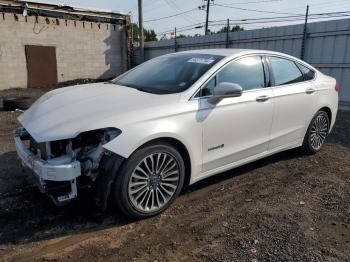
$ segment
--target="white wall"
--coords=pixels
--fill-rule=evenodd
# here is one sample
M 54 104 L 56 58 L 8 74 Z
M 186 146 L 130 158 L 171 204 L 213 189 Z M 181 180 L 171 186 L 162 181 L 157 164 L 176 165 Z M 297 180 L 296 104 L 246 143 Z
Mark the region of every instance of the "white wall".
M 127 64 L 127 47 L 126 30 L 124 25 L 115 25 L 115 31 L 113 25 L 109 24 L 102 24 L 94 23 L 86 22 L 79 21 L 67 20 L 67 26 L 64 19 L 59 19 L 59 24 L 57 24 L 56 19 L 49 18 L 50 24 L 46 23 L 45 17 L 38 17 L 38 23 L 35 22 L 35 16 L 27 17 L 27 22 L 22 15 L 17 15 L 19 21 L 16 21 L 14 14 L 6 13 L 3 16 L 0 12 L 0 90 L 15 87 L 27 87 L 27 73 L 25 51 L 25 45 L 32 45 L 55 46 L 56 50 L 58 81 L 59 82 L 83 78 L 109 78 L 117 75 L 126 70 Z

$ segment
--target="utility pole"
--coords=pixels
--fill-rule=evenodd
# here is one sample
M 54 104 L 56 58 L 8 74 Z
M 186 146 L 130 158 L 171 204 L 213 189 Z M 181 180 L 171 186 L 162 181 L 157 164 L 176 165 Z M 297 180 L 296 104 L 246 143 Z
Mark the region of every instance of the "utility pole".
M 209 31 L 208 27 L 209 19 L 210 6 L 210 2 L 214 2 L 214 0 L 203 0 L 202 5 L 197 7 L 200 10 L 206 10 L 206 14 L 205 31 L 205 35 L 207 35 Z M 205 6 L 204 2 L 207 1 L 206 5 Z
M 206 16 L 205 31 L 205 35 L 209 34 L 208 33 L 208 28 L 209 16 L 210 4 L 210 0 L 206 0 L 207 2 L 206 12 Z
M 227 23 L 226 36 L 226 48 L 229 48 L 229 43 L 230 45 L 229 40 L 229 35 L 230 27 L 230 23 L 229 19 L 227 19 Z
M 144 62 L 144 40 L 143 23 L 143 0 L 138 0 L 138 4 L 139 20 L 139 34 L 140 52 L 141 62 Z
M 175 46 L 174 51 L 177 52 L 177 30 L 175 26 L 174 37 L 174 48 Z
M 306 9 L 305 20 L 303 32 L 303 37 L 302 41 L 301 50 L 300 59 L 303 60 L 305 55 L 305 50 L 307 35 L 307 27 L 308 19 L 309 9 L 309 5 L 307 5 Z

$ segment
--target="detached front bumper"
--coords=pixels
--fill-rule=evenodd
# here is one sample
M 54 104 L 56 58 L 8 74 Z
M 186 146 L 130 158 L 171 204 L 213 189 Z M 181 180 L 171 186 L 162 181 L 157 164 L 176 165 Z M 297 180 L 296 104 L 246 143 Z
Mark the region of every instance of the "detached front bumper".
M 77 197 L 77 187 L 76 178 L 81 175 L 80 161 L 71 161 L 68 156 L 64 156 L 46 160 L 41 159 L 41 158 L 28 149 L 27 145 L 23 142 L 29 135 L 24 128 L 17 128 L 14 133 L 15 144 L 18 157 L 22 160 L 22 164 L 31 170 L 33 173 L 38 187 L 41 192 L 49 194 L 57 205 L 61 205 Z M 67 187 L 67 184 L 70 189 L 65 193 L 61 195 L 57 195 L 58 190 L 57 188 Z M 55 194 L 51 194 L 52 188 L 57 193 Z

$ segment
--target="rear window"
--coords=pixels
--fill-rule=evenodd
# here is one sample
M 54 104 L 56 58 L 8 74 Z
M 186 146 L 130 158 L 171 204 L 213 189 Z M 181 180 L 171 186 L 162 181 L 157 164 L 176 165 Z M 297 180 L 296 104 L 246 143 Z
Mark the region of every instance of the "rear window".
M 276 57 L 269 57 L 269 60 L 271 65 L 276 86 L 281 85 L 283 85 L 295 83 L 303 81 L 303 75 L 297 66 L 293 61 L 287 59 Z
M 307 67 L 303 65 L 299 64 L 298 63 L 299 68 L 300 68 L 304 75 L 304 79 L 305 81 L 310 80 L 312 80 L 314 78 L 315 72 Z

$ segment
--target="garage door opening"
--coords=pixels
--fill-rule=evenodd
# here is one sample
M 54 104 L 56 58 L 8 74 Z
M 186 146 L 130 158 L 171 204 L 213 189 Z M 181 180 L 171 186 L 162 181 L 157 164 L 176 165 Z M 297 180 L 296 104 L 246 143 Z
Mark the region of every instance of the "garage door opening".
M 57 70 L 56 51 L 55 47 L 49 46 L 42 46 L 26 45 L 25 48 L 27 67 L 28 83 L 28 87 L 33 88 L 54 86 L 58 82 L 57 77 Z

